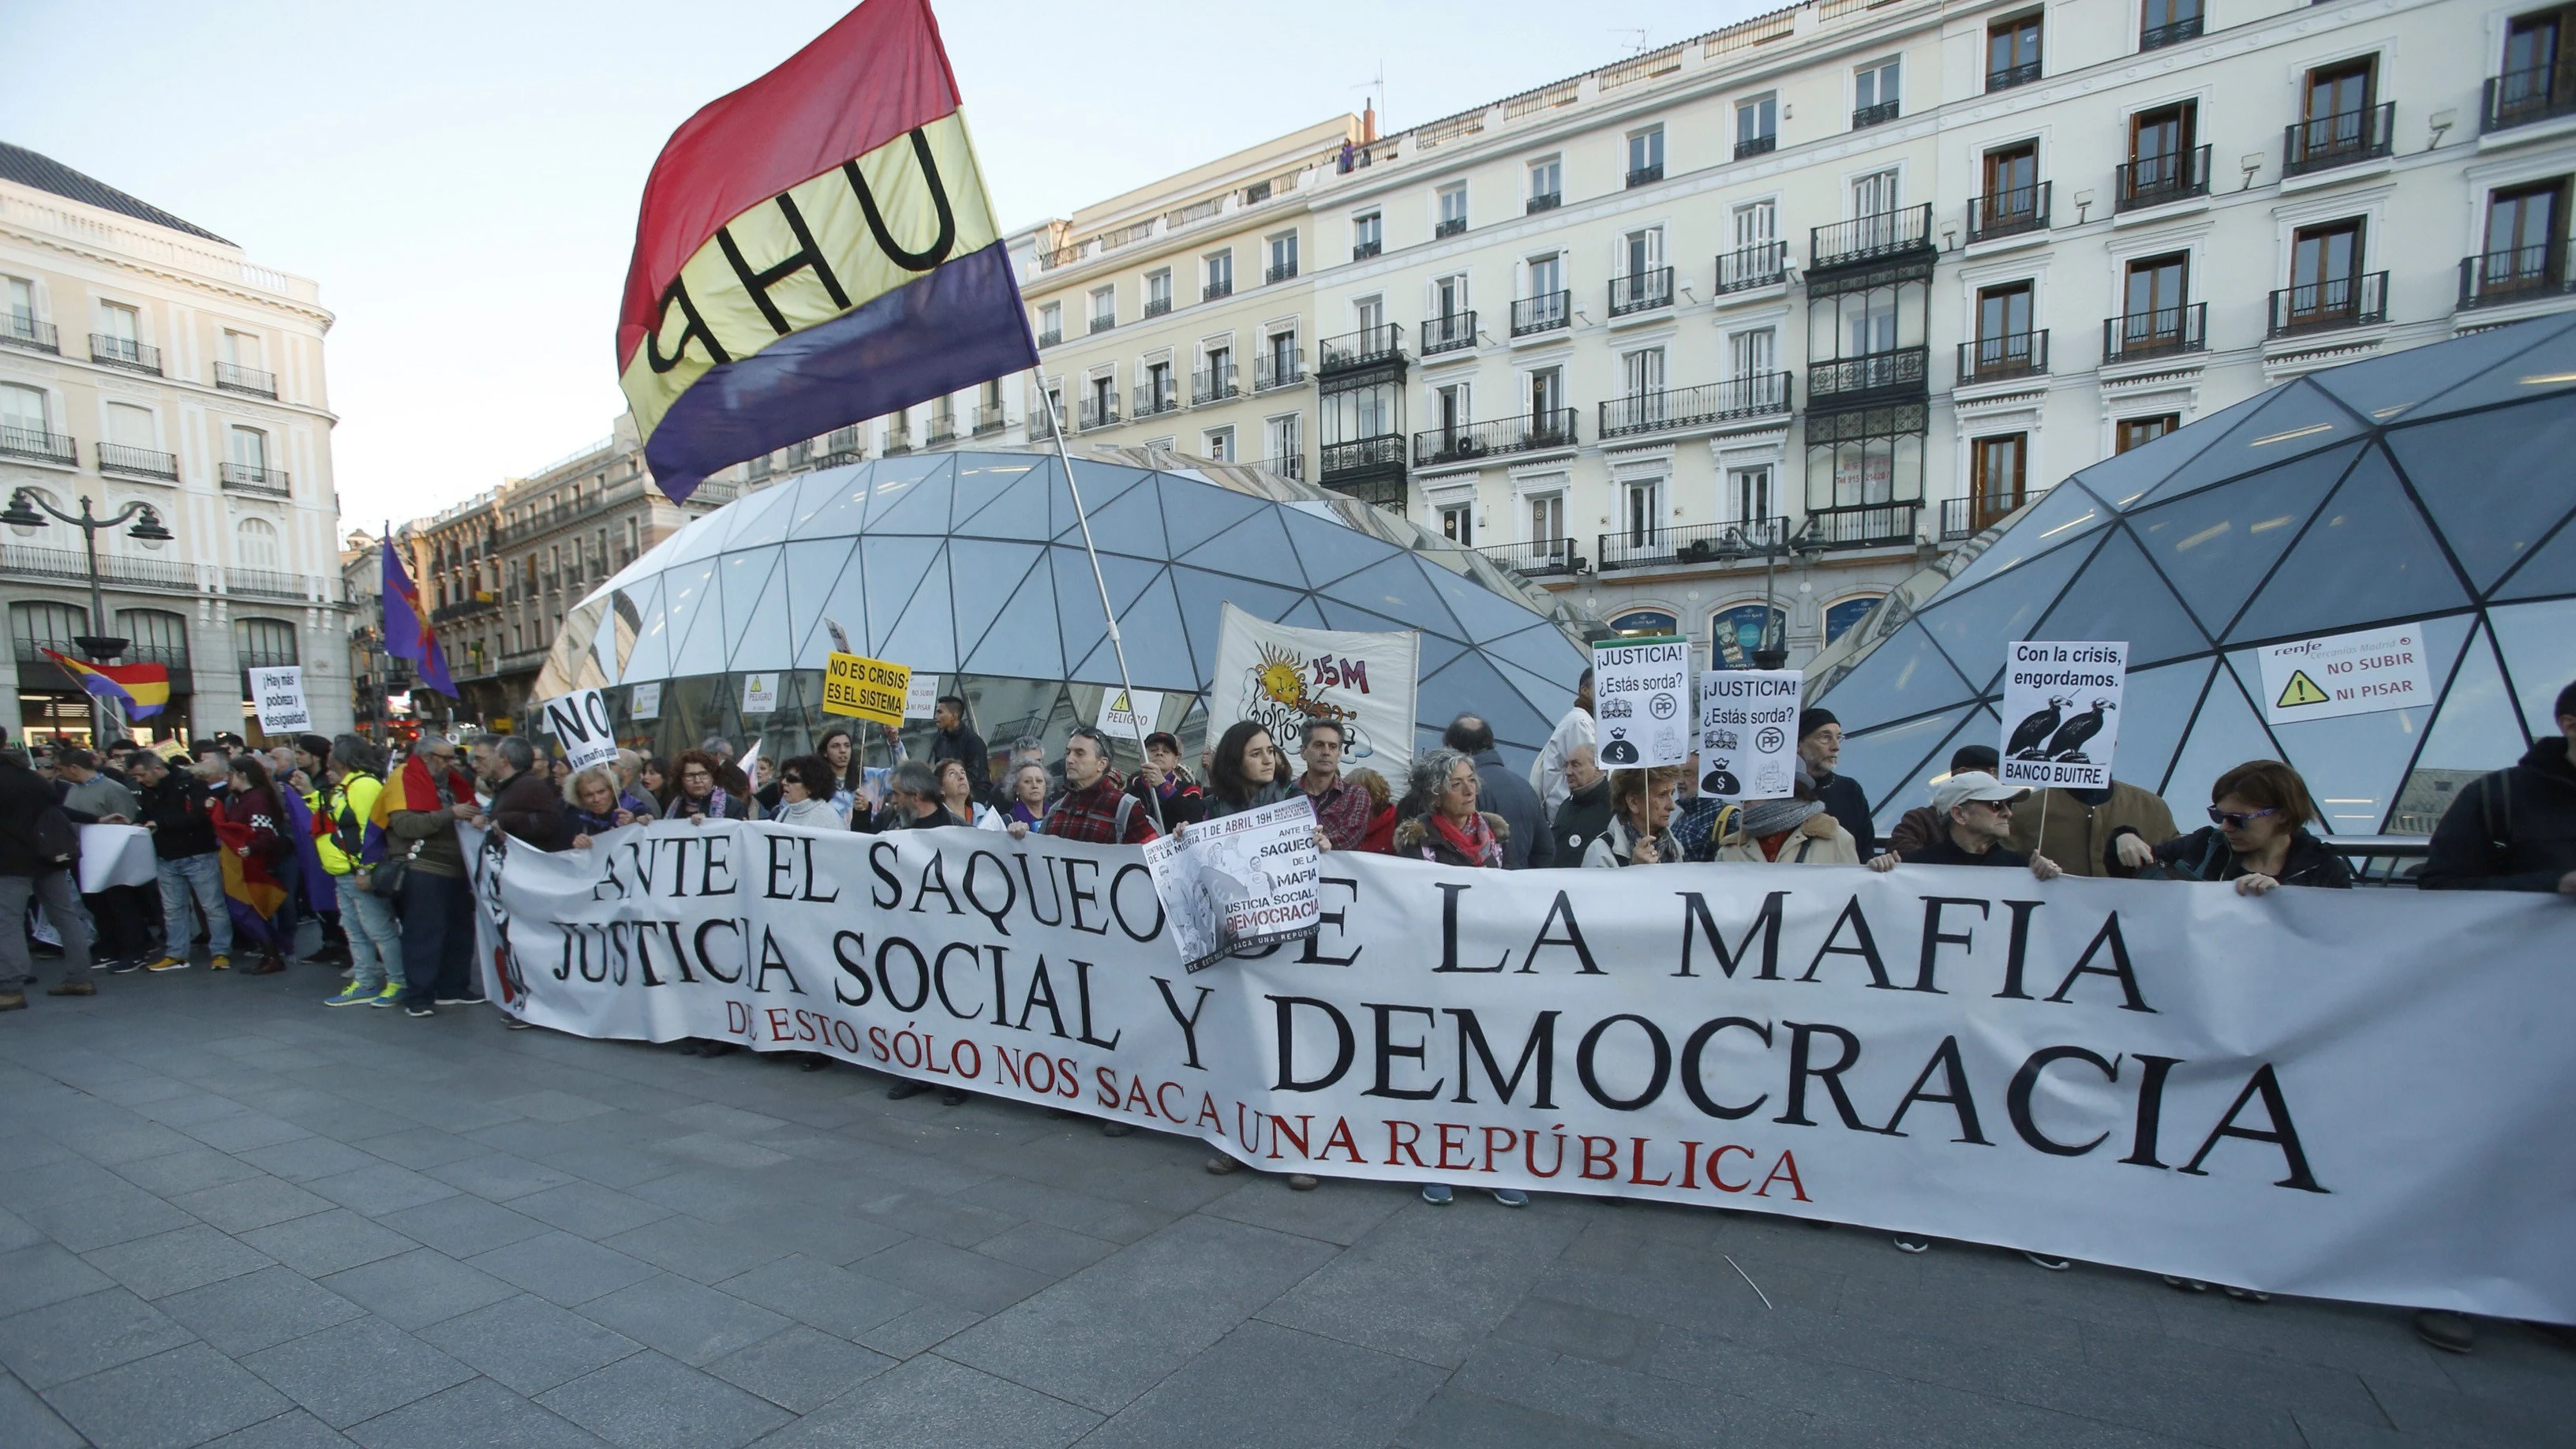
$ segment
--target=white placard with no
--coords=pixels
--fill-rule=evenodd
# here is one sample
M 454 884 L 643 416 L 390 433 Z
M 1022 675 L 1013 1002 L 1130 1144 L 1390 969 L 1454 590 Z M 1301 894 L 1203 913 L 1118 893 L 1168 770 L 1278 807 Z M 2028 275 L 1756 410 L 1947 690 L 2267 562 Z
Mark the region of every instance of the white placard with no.
M 613 761 L 618 751 L 608 707 L 600 689 L 588 689 L 545 702 L 541 709 L 542 726 L 561 745 L 570 768 L 576 772 Z
M 2005 731 L 2000 749 L 2002 782 L 2038 788 L 2105 789 L 2110 786 L 2126 672 L 2127 641 L 2018 641 L 2009 645 L 2001 712 Z
M 1607 640 L 1594 645 L 1598 762 L 1605 769 L 1682 765 L 1688 761 L 1697 731 L 1690 687 L 1691 667 L 1688 642 L 1677 638 Z
M 1701 794 L 1725 800 L 1781 799 L 1793 795 L 1796 766 L 1796 723 L 1803 701 L 1803 672 L 1796 670 L 1760 671 L 1712 670 L 1702 676 L 1700 686 L 1699 745 L 1703 775 L 1699 785 Z
M 2274 725 L 2413 707 L 2430 708 L 2434 702 L 2422 627 L 2413 623 L 2262 647 L 2260 652 L 2266 721 Z
M 1113 687 L 1104 690 L 1102 705 L 1096 722 L 1098 728 L 1115 740 L 1132 740 L 1140 745 L 1145 736 L 1156 730 L 1163 699 L 1161 691 L 1128 690 Z
M 253 668 L 248 672 L 262 730 L 272 736 L 309 732 L 312 728 L 310 711 L 305 699 L 300 666 Z

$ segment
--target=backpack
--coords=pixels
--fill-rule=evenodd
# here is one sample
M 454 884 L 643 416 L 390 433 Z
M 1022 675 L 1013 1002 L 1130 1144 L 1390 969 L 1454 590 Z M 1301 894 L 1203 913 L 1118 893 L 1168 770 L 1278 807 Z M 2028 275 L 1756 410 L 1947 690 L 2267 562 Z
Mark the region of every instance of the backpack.
M 81 847 L 78 829 L 60 803 L 48 803 L 36 816 L 33 831 L 35 853 L 39 859 L 51 861 L 59 865 L 68 865 L 78 858 Z

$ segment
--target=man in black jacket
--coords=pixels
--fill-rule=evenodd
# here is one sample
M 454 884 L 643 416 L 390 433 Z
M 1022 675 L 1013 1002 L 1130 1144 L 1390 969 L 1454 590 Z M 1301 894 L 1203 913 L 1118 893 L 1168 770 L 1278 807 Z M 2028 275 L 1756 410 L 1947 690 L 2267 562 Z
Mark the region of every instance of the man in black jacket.
M 1462 714 L 1444 732 L 1443 744 L 1468 756 L 1478 769 L 1480 809 L 1502 817 L 1510 827 L 1504 846 L 1506 869 L 1540 869 L 1552 867 L 1556 858 L 1551 822 L 1537 792 L 1523 776 L 1506 768 L 1497 750 L 1491 726 L 1476 715 Z
M 1851 834 L 1860 857 L 1864 862 L 1876 855 L 1874 825 L 1865 789 L 1856 780 L 1835 773 L 1843 733 L 1835 715 L 1824 708 L 1807 708 L 1799 716 L 1797 750 L 1827 811 Z
M 70 866 L 78 857 L 47 854 L 39 845 L 39 823 L 48 811 L 60 813 L 53 785 L 31 769 L 23 755 L 7 748 L 6 729 L 0 729 L 0 1010 L 24 1009 L 26 985 L 35 980 L 24 930 L 29 899 L 41 902 L 63 945 L 64 979 L 46 991 L 53 996 L 96 995 L 95 984 L 89 980 L 91 924 L 80 902 Z
M 131 770 L 139 788 L 140 821 L 152 834 L 162 909 L 163 950 L 146 968 L 154 973 L 187 968 L 197 921 L 191 917 L 192 905 L 208 936 L 212 963 L 227 964 L 232 943 L 232 923 L 223 891 L 220 860 L 213 822 L 219 808 L 202 782 L 187 767 L 174 768 L 165 757 L 150 751 L 137 751 L 131 758 Z
M 2557 697 L 2554 717 L 2561 734 L 2536 740 L 2519 764 L 2472 781 L 2447 810 L 2431 838 L 2428 859 L 2417 880 L 2425 889 L 2484 889 L 2552 892 L 2576 898 L 2576 683 L 2569 684 Z
M 1612 816 L 1608 776 L 1597 766 L 1595 745 L 1578 743 L 1564 752 L 1563 777 L 1569 791 L 1553 822 L 1553 848 L 1556 860 L 1572 865 L 1580 865 L 1591 842 L 1606 831 Z
M 938 765 L 949 759 L 957 759 L 965 765 L 972 797 L 976 801 L 989 803 L 991 763 L 985 741 L 966 721 L 966 702 L 961 696 L 945 695 L 938 698 L 934 711 L 935 734 L 930 746 L 929 763 L 935 772 Z

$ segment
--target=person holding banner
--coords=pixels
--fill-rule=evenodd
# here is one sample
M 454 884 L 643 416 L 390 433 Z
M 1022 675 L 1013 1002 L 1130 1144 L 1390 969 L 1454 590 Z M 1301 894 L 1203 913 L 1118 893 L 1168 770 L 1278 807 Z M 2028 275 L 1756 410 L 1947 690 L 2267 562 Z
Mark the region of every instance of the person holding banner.
M 1568 865 L 1586 862 L 1590 844 L 1608 830 L 1612 816 L 1609 777 L 1596 765 L 1597 746 L 1581 743 L 1568 751 L 1562 771 L 1569 788 L 1563 802 L 1554 813 L 1552 829 L 1557 860 Z
M 1842 865 L 1860 865 L 1857 843 L 1821 802 L 1811 776 L 1802 765 L 1796 773 L 1795 794 L 1789 798 L 1745 802 L 1736 816 L 1734 831 L 1725 837 L 1715 857 L 1719 862 Z
M 2039 880 L 2054 879 L 2064 871 L 2044 855 L 2024 855 L 2004 847 L 2016 804 L 2030 796 L 2028 788 L 2004 785 L 1993 775 L 1976 770 L 1953 774 L 1934 789 L 1930 803 L 1937 817 L 1948 822 L 1948 833 L 1902 859 L 1890 852 L 1869 857 L 1869 868 L 1883 873 L 1905 864 L 2027 867 Z
M 708 820 L 747 819 L 749 802 L 719 784 L 720 773 L 726 768 L 713 754 L 700 748 L 682 752 L 675 763 L 675 791 L 665 802 L 665 818 L 703 823 Z
M 1510 828 L 1505 841 L 1505 865 L 1508 870 L 1552 868 L 1556 861 L 1551 828 L 1553 810 L 1527 782 L 1504 767 L 1490 724 L 1472 713 L 1457 715 L 1444 733 L 1443 744 L 1468 756 L 1477 768 L 1480 782 L 1479 797 L 1483 809 L 1505 820 Z
M 1218 742 L 1208 765 L 1209 782 L 1205 792 L 1205 818 L 1212 820 L 1288 799 L 1295 787 L 1281 777 L 1281 757 L 1268 730 L 1254 721 L 1242 720 L 1228 727 Z
M 222 817 L 214 825 L 223 848 L 222 860 L 225 888 L 236 936 L 259 943 L 260 956 L 244 975 L 278 974 L 286 970 L 283 953 L 292 943 L 284 938 L 282 923 L 292 893 L 281 874 L 293 859 L 292 845 L 279 831 L 284 815 L 263 760 L 247 752 L 231 760 Z
M 385 818 L 385 861 L 401 858 L 400 913 L 403 926 L 403 1009 L 406 1017 L 429 1017 L 439 1003 L 480 1004 L 481 998 L 471 972 L 474 941 L 473 905 L 457 823 L 482 817 L 473 779 L 457 766 L 458 746 L 452 739 L 424 735 L 402 769 L 379 797 L 378 808 Z
M 1159 730 L 1146 736 L 1143 747 L 1144 759 L 1128 790 L 1155 812 L 1158 828 L 1168 835 L 1205 816 L 1204 792 L 1182 766 L 1182 749 L 1177 735 Z M 1022 777 L 1016 765 L 1011 778 L 1016 791 Z M 1044 789 L 1044 772 L 1041 768 L 1041 788 Z
M 1105 733 L 1090 725 L 1074 726 L 1065 746 L 1064 767 L 1068 788 L 1039 822 L 1036 832 L 1056 838 L 1078 840 L 1098 844 L 1144 844 L 1160 837 L 1147 810 L 1138 799 L 1124 790 L 1110 767 L 1110 743 Z M 1015 822 L 1008 828 L 1014 839 L 1026 838 L 1031 828 Z
M 1414 763 L 1408 792 L 1393 837 L 1395 855 L 1456 867 L 1504 869 L 1506 839 L 1511 827 L 1502 817 L 1478 810 L 1481 779 L 1472 758 L 1445 745 L 1422 753 Z
M 777 823 L 819 830 L 845 831 L 850 827 L 847 817 L 835 802 L 836 773 L 828 762 L 815 754 L 790 757 L 779 766 L 780 806 L 767 817 Z
M 2261 896 L 2285 884 L 2347 890 L 2354 884 L 2349 867 L 2305 827 L 2319 817 L 2314 801 L 2297 770 L 2277 760 L 2248 761 L 2222 774 L 2212 786 L 2211 825 L 2154 846 L 2151 864 L 2138 871 L 2139 878 L 2198 881 L 2233 881 L 2238 895 Z M 2137 837 L 2135 829 L 2124 827 L 2112 844 Z
M 1664 766 L 1645 769 L 1623 769 L 1610 775 L 1611 818 L 1605 831 L 1588 845 L 1582 862 L 1583 868 L 1619 868 L 1684 862 L 1683 850 L 1669 827 L 1676 793 L 1686 775 L 1683 766 Z
M 1024 761 L 1014 766 L 1009 777 L 1010 802 L 1003 814 L 1004 829 L 1010 831 L 1018 838 L 1044 820 L 1051 781 L 1045 765 L 1037 761 Z
M 1320 718 L 1308 721 L 1299 753 L 1306 767 L 1297 782 L 1315 813 L 1317 822 L 1334 849 L 1357 849 L 1365 838 L 1372 811 L 1365 790 L 1342 777 L 1342 762 L 1346 739 L 1345 727 L 1338 721 Z
M 574 774 L 565 784 L 560 831 L 570 849 L 590 849 L 594 835 L 635 823 L 634 814 L 623 806 L 616 788 L 614 774 L 609 766 L 594 766 Z
M 2425 890 L 2469 889 L 2553 892 L 2576 899 L 2576 683 L 2570 683 L 2555 697 L 2554 716 L 2560 736 L 2536 738 L 2518 764 L 2480 777 L 2461 792 L 2436 826 L 2418 882 Z

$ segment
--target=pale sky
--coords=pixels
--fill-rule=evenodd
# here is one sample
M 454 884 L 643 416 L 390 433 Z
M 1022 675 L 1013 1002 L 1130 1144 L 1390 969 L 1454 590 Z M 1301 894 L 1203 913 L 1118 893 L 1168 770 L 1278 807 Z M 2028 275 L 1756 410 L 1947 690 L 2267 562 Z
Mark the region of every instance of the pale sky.
M 9 0 L 0 139 L 34 149 L 243 245 L 254 261 L 313 277 L 337 320 L 326 342 L 338 487 L 352 527 L 421 516 L 603 437 L 624 405 L 616 386 L 613 327 L 643 179 L 668 134 L 700 105 L 768 70 L 848 10 L 847 0 L 448 3 L 102 3 L 98 0 Z M 1383 71 L 1385 129 L 1416 124 L 1617 59 L 1639 47 L 1665 44 L 1774 7 L 1768 0 L 1595 0 L 1297 0 L 1287 5 L 934 0 L 996 207 L 1007 228 L 1058 215 L 1222 154 L 1360 107 Z

